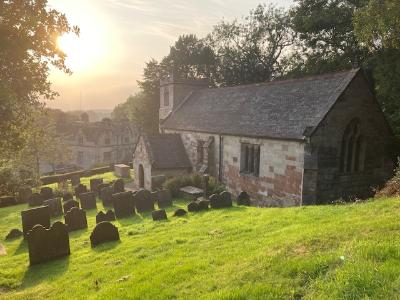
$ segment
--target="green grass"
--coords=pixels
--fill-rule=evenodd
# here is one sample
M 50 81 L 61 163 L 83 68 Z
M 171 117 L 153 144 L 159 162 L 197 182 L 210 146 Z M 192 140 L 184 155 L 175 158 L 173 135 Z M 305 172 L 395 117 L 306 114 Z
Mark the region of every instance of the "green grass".
M 172 217 L 173 208 L 168 210 L 169 221 L 153 222 L 149 214 L 139 215 L 114 222 L 120 231 L 121 241 L 101 245 L 95 249 L 90 249 L 89 236 L 95 224 L 95 211 L 88 212 L 89 229 L 70 233 L 71 255 L 66 258 L 29 268 L 26 243 L 19 239 L 8 242 L 3 240 L 10 228 L 20 227 L 20 210 L 25 209 L 24 205 L 0 209 L 0 239 L 9 254 L 0 258 L 0 298 L 7 299 L 219 299 L 400 299 L 400 198 L 368 201 L 364 203 L 334 206 L 312 206 L 280 209 L 272 208 L 236 207 L 199 213 L 191 213 L 186 217 L 178 218 Z M 175 206 L 184 206 L 185 202 L 177 201 Z

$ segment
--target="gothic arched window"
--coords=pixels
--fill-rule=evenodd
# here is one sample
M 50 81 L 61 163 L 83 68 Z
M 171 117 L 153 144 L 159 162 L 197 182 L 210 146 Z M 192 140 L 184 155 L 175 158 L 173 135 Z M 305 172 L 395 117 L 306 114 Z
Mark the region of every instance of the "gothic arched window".
M 341 147 L 340 164 L 340 171 L 343 173 L 351 173 L 356 172 L 363 171 L 364 167 L 365 151 L 365 142 L 361 134 L 360 129 L 360 121 L 357 119 L 353 119 L 348 125 L 345 130 L 343 135 Z

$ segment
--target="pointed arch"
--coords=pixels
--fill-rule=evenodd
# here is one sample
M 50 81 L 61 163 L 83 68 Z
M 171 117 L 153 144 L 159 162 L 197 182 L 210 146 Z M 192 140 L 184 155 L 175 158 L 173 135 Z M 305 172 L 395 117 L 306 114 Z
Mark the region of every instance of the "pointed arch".
M 364 167 L 365 153 L 365 140 L 361 133 L 360 121 L 357 117 L 348 124 L 344 132 L 341 145 L 340 162 L 340 172 L 345 173 L 351 173 L 363 171 Z

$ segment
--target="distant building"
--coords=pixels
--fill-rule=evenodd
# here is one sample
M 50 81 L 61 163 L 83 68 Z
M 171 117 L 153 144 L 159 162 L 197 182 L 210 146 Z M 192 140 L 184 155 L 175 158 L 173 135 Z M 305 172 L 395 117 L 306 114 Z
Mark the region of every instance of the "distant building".
M 82 168 L 86 169 L 102 165 L 121 163 L 127 163 L 131 161 L 134 147 L 137 141 L 138 135 L 137 130 L 127 122 L 118 122 L 107 119 L 99 122 L 83 122 L 81 121 L 71 124 L 67 140 L 67 143 L 72 152 L 73 159 L 72 163 Z
M 208 88 L 206 80 L 178 80 L 171 77 L 160 82 L 160 137 L 141 137 L 134 153 L 134 166 L 137 176 L 137 185 L 151 189 L 151 177 L 164 172 L 166 176 L 178 170 L 187 170 L 187 160 L 191 165 L 191 169 L 196 172 L 211 174 L 225 184 L 228 190 L 237 195 L 242 189 L 250 193 L 254 205 L 269 206 L 285 206 L 317 204 L 341 198 L 370 196 L 375 187 L 391 176 L 394 164 L 387 152 L 388 143 L 393 135 L 392 131 L 362 72 L 358 69 L 303 78 L 224 88 Z

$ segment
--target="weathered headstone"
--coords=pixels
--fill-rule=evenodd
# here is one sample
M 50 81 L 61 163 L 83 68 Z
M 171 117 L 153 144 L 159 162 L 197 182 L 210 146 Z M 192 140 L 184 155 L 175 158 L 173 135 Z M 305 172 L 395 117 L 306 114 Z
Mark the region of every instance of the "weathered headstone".
M 24 237 L 26 237 L 29 230 L 31 230 L 34 226 L 39 224 L 46 228 L 50 228 L 50 210 L 48 206 L 42 206 L 40 207 L 34 208 L 23 211 L 21 211 L 22 228 L 23 230 Z
M 87 222 L 86 213 L 83 209 L 75 207 L 73 207 L 64 215 L 66 226 L 67 224 L 68 231 L 73 231 L 87 228 L 88 227 Z
M 167 189 L 165 189 L 158 192 L 157 193 L 157 203 L 159 208 L 164 208 L 169 207 L 173 205 L 172 198 L 170 191 Z
M 43 200 L 46 200 L 54 198 L 53 192 L 52 188 L 48 187 L 42 187 L 40 190 L 40 195 L 42 196 Z
M 75 188 L 74 190 L 75 192 L 75 196 L 78 197 L 79 197 L 80 194 L 83 193 L 87 192 L 87 188 L 86 186 L 82 184 L 78 184 Z
M 80 184 L 80 176 L 78 175 L 72 175 L 71 178 L 71 183 L 73 187 L 74 187 Z
M 201 200 L 199 201 L 198 202 L 198 209 L 199 211 L 204 210 L 208 210 L 209 208 L 210 201 L 208 200 Z
M 176 210 L 175 211 L 173 216 L 183 216 L 187 214 L 186 210 L 180 208 Z
M 165 210 L 163 209 L 159 210 L 156 210 L 152 212 L 152 215 L 153 221 L 167 220 L 167 215 Z
M 103 188 L 108 187 L 111 185 L 108 183 L 102 183 L 98 185 L 97 188 L 96 193 L 100 198 L 101 191 Z
M 63 202 L 70 201 L 68 200 L 73 200 L 73 196 L 72 193 L 66 192 L 68 193 L 64 193 L 62 196 L 63 198 Z
M 130 169 L 128 165 L 122 164 L 118 164 L 114 166 L 114 173 L 118 176 L 124 178 L 129 178 L 130 176 Z
M 60 198 L 56 198 L 52 199 L 49 199 L 44 201 L 44 205 L 49 207 L 51 217 L 57 217 L 62 215 L 63 214 L 63 210 L 61 200 Z
M 59 222 L 55 222 L 49 229 L 47 229 L 41 225 L 36 225 L 28 232 L 27 237 L 29 253 L 30 265 L 33 265 L 49 261 L 54 259 L 59 258 L 70 255 L 69 235 L 68 234 L 67 228 L 64 223 Z
M 123 218 L 133 216 L 135 213 L 135 209 L 133 197 L 131 192 L 127 192 L 117 193 L 112 195 L 113 199 L 113 205 L 116 217 L 119 218 Z
M 7 235 L 5 238 L 7 240 L 9 240 L 17 238 L 23 236 L 23 232 L 22 232 L 18 229 L 12 229 Z
M 111 207 L 112 205 L 112 200 L 113 188 L 110 186 L 109 186 L 101 189 L 100 194 L 100 198 L 102 201 L 104 207 Z
M 93 192 L 97 193 L 97 189 L 98 185 L 102 184 L 103 183 L 103 179 L 101 178 L 93 178 L 95 179 L 90 179 L 90 191 Z
M 153 203 L 150 191 L 142 189 L 138 191 L 137 192 L 134 196 L 134 201 L 136 208 L 138 212 L 149 212 L 154 210 L 154 203 Z
M 96 200 L 96 194 L 93 192 L 88 192 L 86 193 L 81 193 L 79 196 L 81 207 L 83 209 L 88 210 L 93 209 L 97 209 Z
M 230 207 L 232 206 L 231 193 L 227 192 L 228 191 L 224 191 L 222 192 L 221 192 L 219 196 L 220 196 L 221 203 L 222 207 L 227 208 L 225 207 Z
M 28 187 L 21 187 L 18 192 L 18 199 L 19 203 L 27 203 L 29 198 L 32 194 L 32 189 Z
M 190 200 L 195 201 L 197 198 L 202 196 L 203 194 L 203 190 L 193 186 L 186 186 L 181 188 L 180 187 L 180 192 L 184 198 Z
M 116 219 L 114 211 L 110 210 L 109 210 L 105 213 L 102 211 L 99 212 L 96 216 L 96 224 L 101 223 L 99 222 L 111 221 L 115 221 Z
M 66 214 L 71 208 L 75 207 L 79 208 L 79 202 L 75 200 L 70 200 L 66 202 L 63 205 L 64 214 Z
M 43 200 L 42 196 L 38 193 L 34 193 L 29 197 L 28 202 L 29 206 L 33 207 L 38 206 L 44 205 L 43 204 Z
M 249 206 L 251 205 L 250 198 L 249 194 L 247 192 L 243 191 L 238 195 L 237 202 L 237 204 L 240 205 Z
M 1 196 L 0 199 L 0 207 L 5 207 L 12 206 L 17 204 L 17 201 L 15 197 L 11 196 Z
M 210 202 L 210 206 L 215 209 L 216 208 L 221 208 L 222 206 L 222 204 L 220 198 L 218 194 L 212 194 L 209 198 Z
M 101 223 L 97 224 L 90 236 L 91 246 L 95 247 L 100 244 L 107 242 L 113 241 L 117 241 L 120 239 L 119 236 L 118 228 L 111 223 L 109 222 L 99 222 Z
M 197 202 L 193 202 L 189 203 L 187 207 L 189 212 L 195 212 L 199 211 L 199 207 Z
M 113 187 L 113 194 L 120 193 L 124 192 L 124 183 L 123 179 L 118 179 L 116 180 L 115 180 L 112 187 Z

